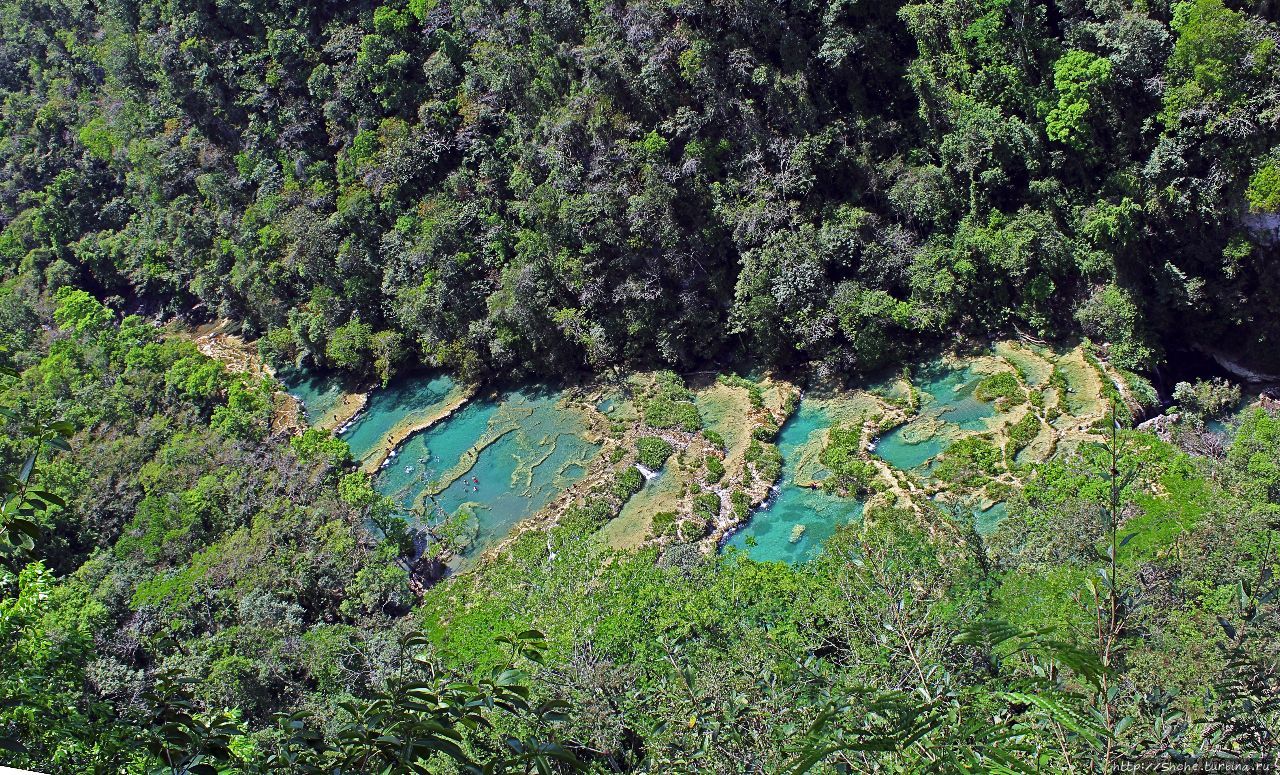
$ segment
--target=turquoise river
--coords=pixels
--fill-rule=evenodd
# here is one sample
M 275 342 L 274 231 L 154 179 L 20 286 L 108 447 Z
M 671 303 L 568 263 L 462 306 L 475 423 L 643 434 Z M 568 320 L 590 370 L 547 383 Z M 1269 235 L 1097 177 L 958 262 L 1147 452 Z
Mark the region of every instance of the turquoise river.
M 441 420 L 406 437 L 376 476 L 378 489 L 421 518 L 436 520 L 462 509 L 471 515 L 467 531 L 472 555 L 502 539 L 518 522 L 535 514 L 583 476 L 599 451 L 580 408 L 566 406 L 562 392 L 535 386 L 470 400 Z M 750 520 L 724 542 L 761 561 L 803 562 L 814 557 L 838 526 L 860 519 L 864 503 L 798 484 L 819 481 L 827 474 L 817 462 L 825 432 L 833 423 L 822 403 L 804 399 L 781 429 L 778 442 L 783 461 L 782 477 L 769 500 L 751 513 Z M 982 429 L 993 408 L 972 395 L 980 375 L 934 362 L 922 367 L 915 376 L 923 404 L 919 416 L 880 438 L 875 453 L 899 469 L 924 471 L 957 433 Z M 405 377 L 371 394 L 366 407 L 342 433 L 359 461 L 385 454 L 395 433 L 437 413 L 459 387 L 445 375 Z M 343 394 L 338 381 L 294 371 L 281 376 L 288 390 L 302 400 L 310 421 L 330 411 Z M 989 531 L 1002 513 L 1002 506 L 974 516 L 980 528 Z

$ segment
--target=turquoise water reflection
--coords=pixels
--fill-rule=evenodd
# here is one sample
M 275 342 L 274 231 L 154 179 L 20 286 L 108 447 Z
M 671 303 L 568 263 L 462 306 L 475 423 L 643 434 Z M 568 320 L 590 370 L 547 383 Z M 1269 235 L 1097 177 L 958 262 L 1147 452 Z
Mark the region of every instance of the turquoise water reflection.
M 989 535 L 995 531 L 999 524 L 1007 514 L 1007 504 L 1003 502 L 997 502 L 984 511 L 974 511 L 974 527 L 977 533 L 984 536 Z
M 426 417 L 455 389 L 456 383 L 447 375 L 408 377 L 396 380 L 387 387 L 372 393 L 364 410 L 343 435 L 350 447 L 354 458 L 360 460 L 382 451 L 388 435 L 395 427 L 407 422 L 413 422 L 414 417 Z
M 474 514 L 473 549 L 482 549 L 505 537 L 516 523 L 533 515 L 581 477 L 599 452 L 599 445 L 587 439 L 588 426 L 581 412 L 564 407 L 560 392 L 530 389 L 512 392 L 494 400 L 475 400 L 434 426 L 409 438 L 377 478 L 378 489 L 406 507 L 419 507 L 449 515 L 463 508 Z M 433 481 L 444 487 L 433 499 L 425 494 Z
M 803 399 L 796 411 L 783 427 L 779 436 L 779 450 L 783 457 L 783 473 L 776 496 L 769 502 L 752 513 L 750 521 L 727 541 L 725 545 L 739 548 L 755 560 L 800 563 L 819 555 L 823 544 L 839 526 L 860 519 L 864 503 L 829 494 L 822 490 L 798 486 L 795 478 L 805 450 L 814 450 L 821 442 L 821 433 L 831 425 L 826 412 Z M 795 542 L 791 540 L 797 525 L 804 525 L 804 531 Z
M 940 362 L 933 362 L 917 371 L 915 381 L 920 391 L 923 404 L 917 417 L 884 435 L 877 443 L 876 454 L 900 470 L 919 469 L 942 452 L 957 431 L 976 431 L 985 429 L 985 420 L 995 414 L 993 406 L 974 397 L 974 391 L 982 376 L 967 368 L 951 368 Z
M 305 417 L 309 424 L 315 424 L 333 412 L 339 404 L 344 393 L 344 381 L 334 374 L 317 372 L 304 369 L 280 369 L 275 376 L 288 393 L 296 398 L 302 403 Z

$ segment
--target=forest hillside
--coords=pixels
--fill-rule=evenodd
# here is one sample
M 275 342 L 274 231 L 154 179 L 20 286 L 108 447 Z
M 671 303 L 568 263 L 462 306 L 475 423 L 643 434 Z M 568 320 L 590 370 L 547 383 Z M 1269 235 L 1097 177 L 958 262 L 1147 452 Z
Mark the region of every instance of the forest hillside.
M 1280 5 L 1274 0 L 525 0 L 0 0 L 0 765 L 53 773 L 205 775 L 419 773 L 1096 773 L 1280 764 L 1280 176 Z

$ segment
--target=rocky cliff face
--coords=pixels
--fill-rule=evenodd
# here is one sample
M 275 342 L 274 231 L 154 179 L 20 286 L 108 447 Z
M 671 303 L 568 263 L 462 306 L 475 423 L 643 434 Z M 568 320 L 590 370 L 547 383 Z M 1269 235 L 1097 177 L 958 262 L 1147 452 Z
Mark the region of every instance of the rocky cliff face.
M 1280 213 L 1251 213 L 1243 218 L 1243 225 L 1256 237 L 1269 244 L 1280 244 Z

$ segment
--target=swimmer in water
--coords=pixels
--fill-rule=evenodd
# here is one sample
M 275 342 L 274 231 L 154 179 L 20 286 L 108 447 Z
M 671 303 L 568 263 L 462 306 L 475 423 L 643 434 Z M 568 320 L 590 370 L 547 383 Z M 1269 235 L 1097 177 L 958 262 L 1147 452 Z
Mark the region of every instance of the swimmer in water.
M 478 484 L 478 478 L 474 476 L 473 477 L 473 483 Z

